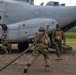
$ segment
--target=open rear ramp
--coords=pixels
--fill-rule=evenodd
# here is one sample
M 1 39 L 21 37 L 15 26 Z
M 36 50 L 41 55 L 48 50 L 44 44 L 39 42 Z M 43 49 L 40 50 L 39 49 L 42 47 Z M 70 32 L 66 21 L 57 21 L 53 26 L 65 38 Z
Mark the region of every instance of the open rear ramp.
M 63 52 L 72 51 L 72 47 L 67 45 L 62 45 L 62 48 Z
M 62 45 L 62 52 L 69 52 L 73 50 L 71 46 L 67 45 Z M 49 48 L 55 49 L 56 50 L 54 43 L 53 45 L 49 45 Z

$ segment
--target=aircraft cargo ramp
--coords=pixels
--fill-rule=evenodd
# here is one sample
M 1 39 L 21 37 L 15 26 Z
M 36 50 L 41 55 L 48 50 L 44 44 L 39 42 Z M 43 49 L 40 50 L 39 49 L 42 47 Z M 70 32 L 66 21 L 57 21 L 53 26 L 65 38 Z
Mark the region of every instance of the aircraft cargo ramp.
M 67 52 L 72 51 L 72 47 L 68 45 L 62 45 L 62 52 Z M 55 48 L 55 46 L 54 43 L 52 47 L 51 45 L 51 49 L 56 49 Z M 50 46 L 48 47 L 50 48 Z M 55 50 L 52 50 L 53 51 Z M 50 50 L 50 51 L 51 51 L 51 50 Z
M 62 45 L 62 48 L 63 52 L 72 51 L 72 47 L 67 45 Z

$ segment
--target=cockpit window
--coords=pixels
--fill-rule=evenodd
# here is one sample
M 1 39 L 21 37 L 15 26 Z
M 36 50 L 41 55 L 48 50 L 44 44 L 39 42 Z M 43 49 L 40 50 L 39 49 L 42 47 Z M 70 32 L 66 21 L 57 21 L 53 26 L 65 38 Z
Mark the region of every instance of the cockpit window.
M 0 15 L 0 19 L 1 21 L 1 17 Z

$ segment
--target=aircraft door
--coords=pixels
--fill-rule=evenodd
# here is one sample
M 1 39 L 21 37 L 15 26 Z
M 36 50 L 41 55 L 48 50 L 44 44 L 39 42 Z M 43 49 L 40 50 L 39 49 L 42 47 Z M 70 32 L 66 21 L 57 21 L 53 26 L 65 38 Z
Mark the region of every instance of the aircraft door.
M 21 25 L 19 27 L 19 41 L 23 41 L 22 42 L 27 39 L 27 33 L 25 24 Z
M 3 12 L 0 12 L 0 24 L 3 24 Z

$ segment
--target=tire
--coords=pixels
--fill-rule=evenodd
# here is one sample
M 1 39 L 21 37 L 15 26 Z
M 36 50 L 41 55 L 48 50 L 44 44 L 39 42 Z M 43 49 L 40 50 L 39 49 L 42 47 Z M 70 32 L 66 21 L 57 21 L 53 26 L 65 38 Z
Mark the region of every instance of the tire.
M 22 52 L 28 48 L 29 47 L 28 43 L 19 43 L 18 46 L 19 51 Z

